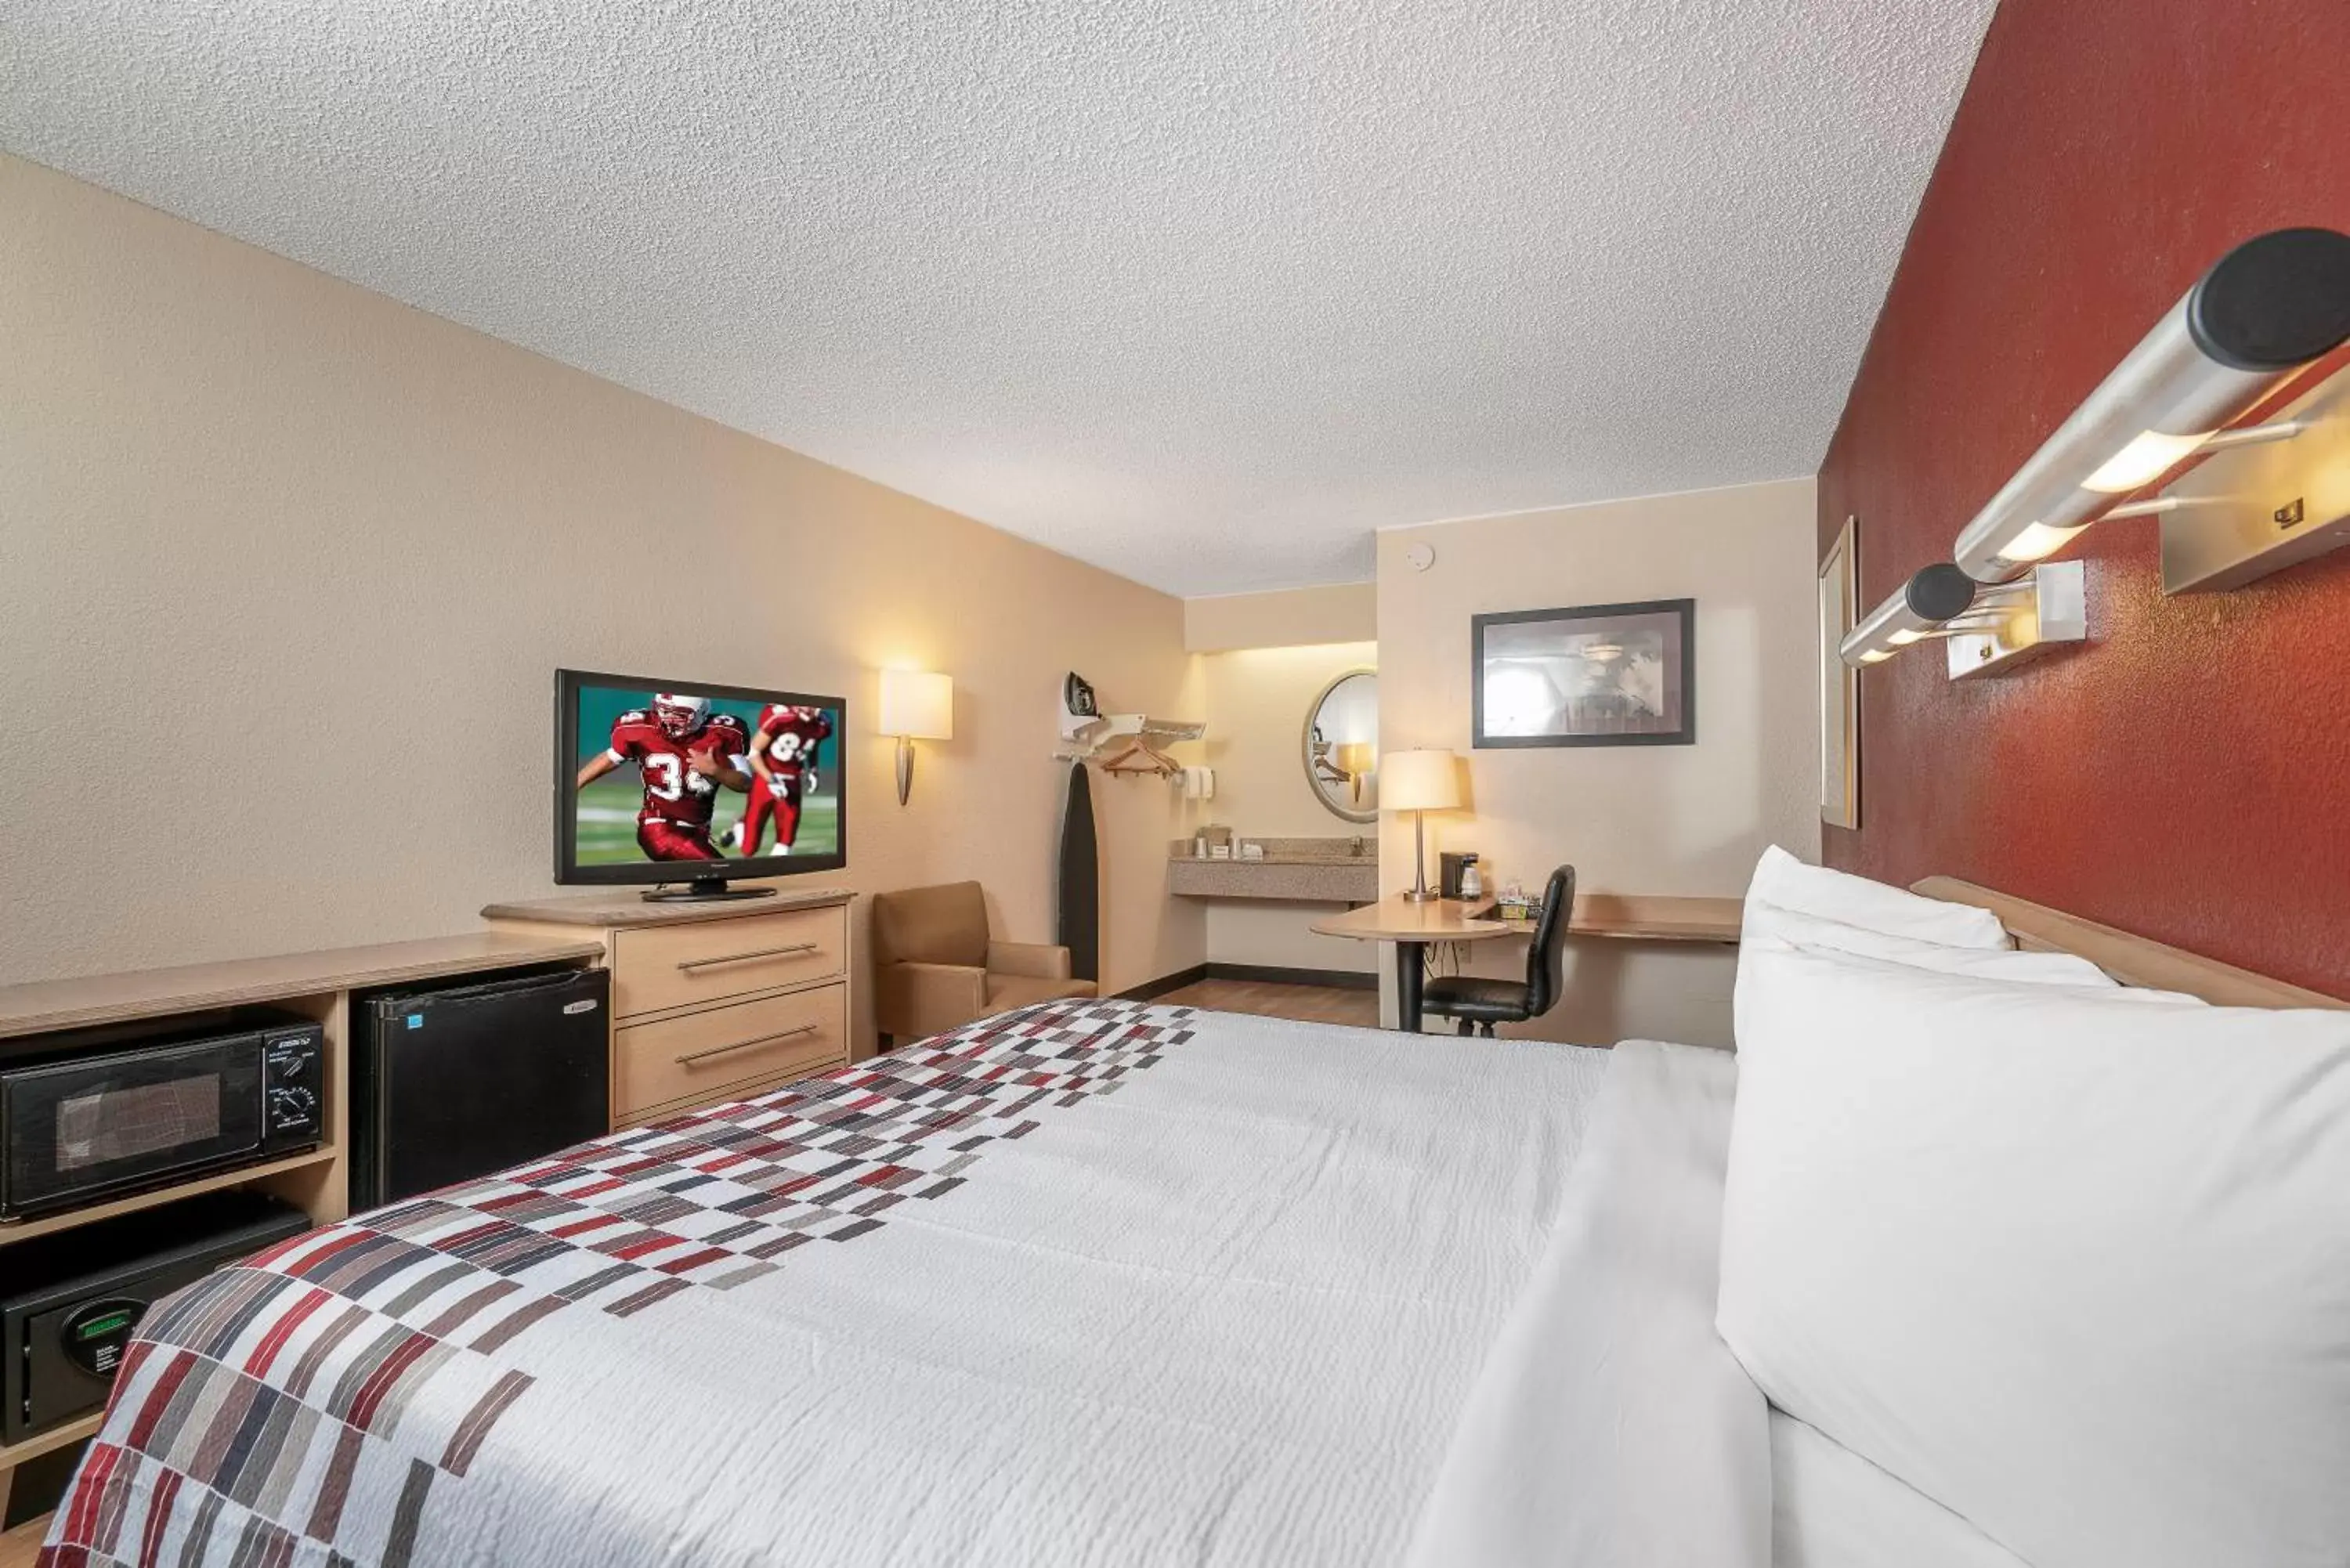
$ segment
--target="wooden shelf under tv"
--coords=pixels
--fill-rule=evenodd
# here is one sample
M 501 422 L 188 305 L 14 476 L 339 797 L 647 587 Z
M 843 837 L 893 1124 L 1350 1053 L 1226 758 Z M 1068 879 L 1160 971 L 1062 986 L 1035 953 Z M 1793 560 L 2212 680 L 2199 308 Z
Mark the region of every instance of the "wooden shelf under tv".
M 259 1165 L 238 1167 L 99 1205 L 0 1226 L 0 1246 L 86 1225 L 193 1196 L 234 1187 L 255 1187 L 268 1189 L 309 1211 L 297 1194 L 284 1191 L 270 1179 L 333 1163 L 342 1158 L 339 1147 L 322 1145 L 317 1148 Z
M 43 1432 L 15 1445 L 0 1446 L 0 1471 L 10 1470 L 21 1463 L 88 1438 L 99 1430 L 102 1421 L 102 1415 L 92 1414 Z

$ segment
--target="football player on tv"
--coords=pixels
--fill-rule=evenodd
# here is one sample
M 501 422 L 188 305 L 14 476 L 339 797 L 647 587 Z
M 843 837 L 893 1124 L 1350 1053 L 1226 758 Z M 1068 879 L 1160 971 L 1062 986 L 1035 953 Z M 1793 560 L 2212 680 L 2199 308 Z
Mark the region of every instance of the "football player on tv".
M 712 714 L 707 697 L 657 693 L 650 708 L 625 711 L 614 722 L 608 749 L 582 764 L 576 782 L 580 788 L 631 761 L 639 766 L 643 786 L 642 805 L 638 816 L 638 844 L 649 859 L 656 861 L 714 861 L 725 858 L 711 840 L 711 827 L 718 788 L 749 791 L 754 782 L 745 766 L 750 742 L 742 721 L 728 714 Z
M 789 855 L 794 847 L 804 799 L 818 786 L 817 766 L 823 743 L 835 733 L 831 715 L 820 707 L 769 705 L 763 711 L 748 757 L 754 776 L 743 815 L 730 833 L 727 843 L 736 856 L 757 856 L 770 815 L 775 822 L 778 853 Z

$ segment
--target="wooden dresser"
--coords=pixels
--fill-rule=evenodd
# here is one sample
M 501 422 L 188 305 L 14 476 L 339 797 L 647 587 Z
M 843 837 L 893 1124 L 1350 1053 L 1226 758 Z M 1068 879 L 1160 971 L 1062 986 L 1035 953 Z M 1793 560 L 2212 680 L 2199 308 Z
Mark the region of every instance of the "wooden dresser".
M 789 1081 L 842 1065 L 848 1055 L 849 893 L 837 889 L 812 889 L 768 898 L 694 904 L 646 902 L 633 890 L 488 906 L 482 914 L 497 930 L 537 937 L 600 935 L 612 977 L 611 1106 L 616 1130 L 696 1107 L 765 1093 Z

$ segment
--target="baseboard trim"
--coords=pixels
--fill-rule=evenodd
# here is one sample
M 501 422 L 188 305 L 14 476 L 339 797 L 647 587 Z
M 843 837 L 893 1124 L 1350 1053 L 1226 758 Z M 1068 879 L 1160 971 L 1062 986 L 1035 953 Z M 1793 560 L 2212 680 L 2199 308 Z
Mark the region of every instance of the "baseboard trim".
M 1141 983 L 1115 993 L 1115 1000 L 1147 1002 L 1208 978 L 1210 966 L 1203 963 Z
M 1380 978 L 1372 972 L 1257 965 L 1213 961 L 1193 966 L 1114 993 L 1116 1000 L 1149 1002 L 1206 979 L 1368 991 L 1378 991 Z
M 1205 964 L 1205 978 L 1270 983 L 1317 986 L 1342 989 L 1377 991 L 1379 985 L 1378 976 L 1374 972 L 1255 965 L 1214 961 Z

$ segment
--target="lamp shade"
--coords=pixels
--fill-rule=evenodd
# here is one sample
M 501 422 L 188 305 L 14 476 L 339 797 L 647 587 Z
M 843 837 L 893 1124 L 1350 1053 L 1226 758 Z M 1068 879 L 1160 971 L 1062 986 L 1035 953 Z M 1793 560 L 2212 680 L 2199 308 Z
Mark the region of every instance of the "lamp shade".
M 1379 806 L 1388 810 L 1440 810 L 1456 808 L 1460 803 L 1456 755 L 1448 749 L 1412 749 L 1386 753 L 1379 761 Z
M 942 740 L 952 738 L 952 683 L 951 676 L 940 673 L 885 669 L 880 675 L 878 729 L 881 734 L 918 739 Z

